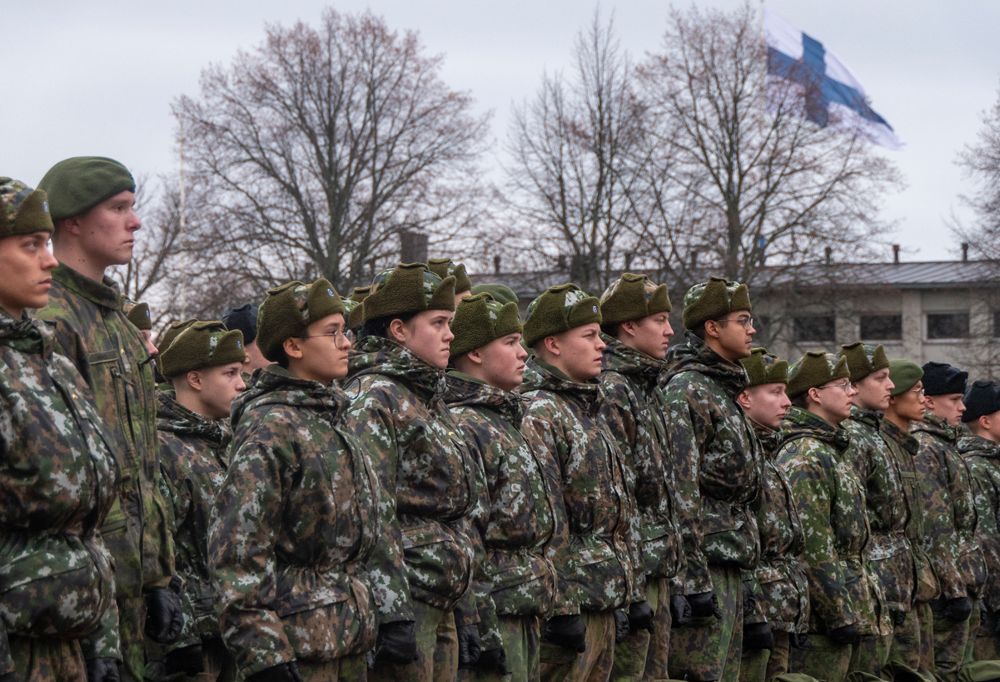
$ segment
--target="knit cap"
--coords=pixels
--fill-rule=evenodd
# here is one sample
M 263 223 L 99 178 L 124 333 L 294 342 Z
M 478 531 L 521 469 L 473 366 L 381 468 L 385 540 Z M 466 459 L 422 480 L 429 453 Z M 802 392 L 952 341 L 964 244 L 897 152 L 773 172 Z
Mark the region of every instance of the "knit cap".
M 760 347 L 751 349 L 751 355 L 740 360 L 749 379 L 748 387 L 780 383 L 788 385 L 787 362 L 767 352 L 765 348 Z
M 813 388 L 818 388 L 832 381 L 851 378 L 847 359 L 822 351 L 810 351 L 788 368 L 788 381 L 786 389 L 786 395 L 793 399 Z
M 160 355 L 160 370 L 164 377 L 171 379 L 191 371 L 236 363 L 244 363 L 246 358 L 243 343 L 242 333 L 237 330 L 228 331 L 222 321 L 198 321 L 180 333 Z
M 484 346 L 495 340 L 511 334 L 523 332 L 516 303 L 510 302 L 505 304 L 495 301 L 489 294 L 481 293 L 464 297 L 457 306 L 451 329 L 455 337 L 450 344 L 450 352 L 451 358 L 459 357 Z
M 926 396 L 935 396 L 964 393 L 967 387 L 968 373 L 960 370 L 946 363 L 932 362 L 927 362 L 922 367 L 924 374 L 922 379 Z
M 221 319 L 229 330 L 238 330 L 242 332 L 245 344 L 251 344 L 256 340 L 257 328 L 258 307 L 249 303 L 231 310 Z
M 126 167 L 119 162 L 105 157 L 88 156 L 68 158 L 55 164 L 45 175 L 39 184 L 39 188 L 47 191 L 51 214 L 53 221 L 82 214 L 106 200 L 124 191 L 135 192 L 136 187 L 133 177 Z
M 889 367 L 889 362 L 882 345 L 875 346 L 858 341 L 851 344 L 841 345 L 840 355 L 846 358 L 850 373 L 850 378 L 853 383 L 861 380 L 873 373 Z
M 961 418 L 962 423 L 967 423 L 975 421 L 980 417 L 990 415 L 1000 411 L 1000 386 L 991 381 L 977 380 L 967 391 L 963 399 L 966 409 Z
M 610 325 L 637 320 L 660 313 L 670 313 L 671 305 L 665 284 L 656 285 L 643 274 L 625 273 L 605 290 L 600 299 L 600 308 L 603 325 Z
M 40 189 L 33 189 L 18 181 L 8 177 L 0 177 L 0 239 L 15 236 L 29 235 L 40 232 L 52 233 L 55 229 L 50 215 L 46 192 Z
M 685 294 L 682 318 L 685 329 L 694 329 L 705 322 L 720 319 L 733 312 L 742 311 L 752 311 L 747 285 L 717 277 L 710 277 L 707 282 L 695 285 Z
M 345 310 L 340 297 L 326 279 L 320 278 L 310 284 L 294 281 L 269 290 L 259 310 L 257 329 L 257 344 L 264 358 L 276 363 L 283 355 L 283 344 L 286 339 L 293 337 L 301 337 L 311 324 L 334 314 L 344 314 Z
M 541 340 L 549 336 L 553 336 L 590 323 L 602 323 L 599 299 L 585 293 L 574 284 L 570 283 L 551 287 L 528 305 L 527 318 L 524 323 L 524 342 L 526 346 L 531 347 Z
M 391 271 L 384 271 L 377 276 L 373 282 L 370 293 L 363 301 L 363 322 L 366 323 L 374 319 L 418 313 L 428 310 L 439 310 L 454 311 L 455 307 L 454 295 L 455 278 L 451 276 L 442 279 L 432 272 L 422 263 L 400 264 Z
M 427 262 L 427 268 L 443 280 L 449 276 L 454 276 L 456 281 L 454 289 L 456 294 L 472 290 L 472 283 L 466 272 L 465 264 L 455 264 L 448 258 L 442 258 L 440 259 L 429 259 Z

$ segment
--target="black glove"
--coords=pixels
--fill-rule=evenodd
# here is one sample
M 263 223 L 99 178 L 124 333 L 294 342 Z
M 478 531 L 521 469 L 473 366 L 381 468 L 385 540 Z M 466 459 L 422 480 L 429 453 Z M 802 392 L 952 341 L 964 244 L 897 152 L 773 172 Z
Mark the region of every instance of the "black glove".
M 670 599 L 670 607 L 672 622 L 671 627 L 678 626 L 685 626 L 690 622 L 692 615 L 692 608 L 687 598 L 682 595 L 672 595 Z
M 765 649 L 770 650 L 774 650 L 774 637 L 769 623 L 753 623 L 744 626 L 743 631 L 743 648 L 746 650 L 761 650 Z
M 484 651 L 480 655 L 478 661 L 474 664 L 473 668 L 479 670 L 489 672 L 494 672 L 502 677 L 506 675 L 510 672 L 507 666 L 507 661 L 505 651 L 503 647 L 496 648 Z
M 652 609 L 644 599 L 643 601 L 632 603 L 630 606 L 628 616 L 630 631 L 635 632 L 645 629 L 652 634 L 655 630 L 655 615 Z
M 623 610 L 615 610 L 613 613 L 615 625 L 615 644 L 623 643 L 628 636 L 630 631 L 629 626 L 629 617 Z
M 176 641 L 180 635 L 183 624 L 183 618 L 180 595 L 183 584 L 179 577 L 173 576 L 167 588 L 155 588 L 146 595 L 147 613 L 145 627 L 145 634 L 153 641 L 160 644 L 170 644 Z
M 204 659 L 202 646 L 201 643 L 173 650 L 166 654 L 164 659 L 165 671 L 167 675 L 172 675 L 176 673 L 182 673 L 187 676 L 192 677 L 199 673 L 204 672 Z
M 970 618 L 972 609 L 972 604 L 971 600 L 965 597 L 947 599 L 944 612 L 946 617 L 957 622 L 962 622 L 966 621 Z
M 23 682 L 16 672 L 12 671 L 0 676 L 0 682 Z
M 380 625 L 378 630 L 375 651 L 376 662 L 381 661 L 399 664 L 412 663 L 417 657 L 417 645 L 415 635 L 415 622 L 410 620 L 388 622 Z
M 89 682 L 120 682 L 120 676 L 117 665 L 117 661 L 113 658 L 109 657 L 100 657 L 85 661 L 87 680 Z
M 749 583 L 745 582 L 743 584 L 743 608 L 744 614 L 756 610 L 756 596 Z
M 245 678 L 245 682 L 303 682 L 303 679 L 299 671 L 295 662 L 292 661 L 263 669 Z
M 543 639 L 554 645 L 581 653 L 586 651 L 586 626 L 582 619 L 579 615 L 559 615 L 548 619 L 544 629 Z
M 905 621 L 906 617 L 906 613 L 900 610 L 895 610 L 891 612 L 891 613 L 894 626 L 899 627 L 903 625 Z
M 856 646 L 860 641 L 860 635 L 856 624 L 849 624 L 835 629 L 829 632 L 828 637 L 835 643 L 841 645 L 849 645 Z
M 459 626 L 457 630 L 459 649 L 459 669 L 471 669 L 479 658 L 481 653 L 481 642 L 477 624 Z
M 691 614 L 693 618 L 704 618 L 712 615 L 721 620 L 722 614 L 718 604 L 718 598 L 713 591 L 686 596 L 691 608 Z
M 792 647 L 800 649 L 806 649 L 810 647 L 808 634 L 804 633 L 790 633 L 790 643 Z

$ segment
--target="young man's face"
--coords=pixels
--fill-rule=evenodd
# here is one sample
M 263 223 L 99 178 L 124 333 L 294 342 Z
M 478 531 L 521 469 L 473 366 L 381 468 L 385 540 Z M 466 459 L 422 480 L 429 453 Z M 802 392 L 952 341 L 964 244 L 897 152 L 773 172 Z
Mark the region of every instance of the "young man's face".
M 306 334 L 298 339 L 301 357 L 295 359 L 295 372 L 301 377 L 327 385 L 347 375 L 348 369 L 348 352 L 351 347 L 351 343 L 344 333 L 344 316 L 338 312 L 318 320 L 307 327 Z
M 944 420 L 951 426 L 957 426 L 961 421 L 961 416 L 966 410 L 962 393 L 949 394 L 932 396 L 925 396 L 925 406 L 927 411 Z
M 99 204 L 80 216 L 76 216 L 67 220 L 78 232 L 80 243 L 86 259 L 96 267 L 101 269 L 116 265 L 126 264 L 131 260 L 135 238 L 135 232 L 141 228 L 141 222 L 133 210 L 135 196 L 133 192 L 124 191 Z
M 792 403 L 785 393 L 786 384 L 774 383 L 750 387 L 740 395 L 739 401 L 750 418 L 755 422 L 772 429 L 777 429 Z
M 230 363 L 230 364 L 198 370 L 201 377 L 202 387 L 200 395 L 201 401 L 209 414 L 202 415 L 212 420 L 217 420 L 229 416 L 232 402 L 246 387 L 241 376 L 242 363 Z
M 709 321 L 706 325 L 713 325 L 717 332 L 717 341 L 720 348 L 720 355 L 733 362 L 750 356 L 753 343 L 753 336 L 756 331 L 752 324 L 751 312 L 745 311 L 730 313 L 727 317 L 717 321 Z
M 669 315 L 665 313 L 658 313 L 624 325 L 625 329 L 619 332 L 619 339 L 628 346 L 657 359 L 661 359 L 665 356 L 670 340 L 674 333 L 669 321 Z
M 914 387 L 895 396 L 890 399 L 891 409 L 900 417 L 911 422 L 923 421 L 925 408 L 925 402 L 924 391 L 922 382 L 918 382 Z
M 850 417 L 851 410 L 857 390 L 848 378 L 831 381 L 818 388 L 810 389 L 809 396 L 814 401 L 813 405 L 819 409 L 814 410 L 830 423 L 836 425 Z
M 395 336 L 404 346 L 426 362 L 440 369 L 447 368 L 450 355 L 450 342 L 455 338 L 450 328 L 450 322 L 453 315 L 450 311 L 434 310 L 428 310 L 417 314 L 409 321 L 402 324 L 401 335 Z
M 3 274 L 0 278 L 0 305 L 18 319 L 25 308 L 38 309 L 46 306 L 51 285 L 51 271 L 59 264 L 47 247 L 49 235 L 46 231 L 29 235 L 8 237 L 0 240 L 0 270 Z
M 143 337 L 146 349 L 150 356 L 158 355 L 158 349 L 152 339 L 152 334 L 151 330 L 139 330 L 142 337 Z
M 559 352 L 556 362 L 551 363 L 560 369 L 575 381 L 583 383 L 596 378 L 602 371 L 603 352 L 607 345 L 600 339 L 600 325 L 596 322 L 580 326 L 550 338 L 554 339 L 555 346 Z
M 262 354 L 255 341 L 244 346 L 246 356 L 246 360 L 243 366 L 243 371 L 248 374 L 252 374 L 257 369 L 267 367 L 270 363 Z
M 887 409 L 892 390 L 894 385 L 889 376 L 889 368 L 883 368 L 854 383 L 855 388 L 857 392 L 854 398 L 854 404 L 862 409 L 882 411 Z
M 481 361 L 482 378 L 491 385 L 506 391 L 514 390 L 521 384 L 526 360 L 528 354 L 521 345 L 521 333 L 513 333 L 497 339 L 475 351 Z

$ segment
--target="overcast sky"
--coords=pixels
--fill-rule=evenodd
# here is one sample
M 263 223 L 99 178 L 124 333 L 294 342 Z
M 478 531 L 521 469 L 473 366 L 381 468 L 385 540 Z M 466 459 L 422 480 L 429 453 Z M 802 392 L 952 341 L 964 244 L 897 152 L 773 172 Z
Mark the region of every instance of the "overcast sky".
M 261 41 L 264 23 L 317 22 L 326 3 L 313 0 L 172 1 L 164 3 L 48 0 L 16 3 L 5 9 L 0 51 L 7 75 L 0 113 L 0 171 L 34 186 L 55 161 L 78 154 L 116 157 L 136 173 L 153 175 L 174 170 L 177 164 L 170 104 L 180 94 L 197 95 L 200 71 L 211 62 L 229 63 L 238 48 L 251 48 Z M 908 188 L 886 200 L 885 217 L 900 221 L 894 241 L 903 244 L 906 260 L 953 259 L 958 249 L 944 222 L 953 211 L 967 219 L 957 196 L 972 189 L 954 163 L 958 150 L 976 139 L 982 112 L 994 104 L 1000 79 L 1000 2 L 900 0 L 822 2 L 795 0 L 772 0 L 766 6 L 821 42 L 853 70 L 880 112 L 908 145 L 904 152 L 886 152 L 904 172 Z M 510 106 L 534 94 L 542 74 L 567 68 L 575 35 L 590 22 L 596 4 L 575 0 L 371 0 L 334 2 L 334 8 L 349 13 L 368 8 L 385 17 L 392 28 L 417 30 L 429 53 L 445 54 L 443 79 L 454 88 L 471 92 L 481 111 L 494 110 L 493 136 L 500 141 L 506 135 Z M 601 11 L 613 12 L 622 45 L 637 57 L 658 49 L 670 4 L 664 2 L 605 0 Z M 698 0 L 697 5 L 730 9 L 741 4 L 736 0 Z

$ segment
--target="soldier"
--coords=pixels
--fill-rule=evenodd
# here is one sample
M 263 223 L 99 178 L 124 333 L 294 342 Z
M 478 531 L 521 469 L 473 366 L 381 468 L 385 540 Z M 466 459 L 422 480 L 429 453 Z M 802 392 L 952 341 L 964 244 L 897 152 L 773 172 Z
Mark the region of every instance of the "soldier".
M 240 330 L 227 331 L 222 322 L 196 322 L 180 334 L 161 355 L 162 372 L 173 387 L 158 392 L 158 439 L 160 447 L 161 489 L 172 507 L 177 572 L 185 581 L 182 597 L 185 618 L 183 631 L 178 641 L 166 648 L 164 662 L 166 675 L 182 673 L 205 682 L 215 682 L 225 670 L 224 680 L 235 680 L 234 662 L 223 645 L 216 615 L 208 553 L 208 528 L 218 489 L 228 466 L 227 448 L 232 434 L 223 420 L 229 416 L 232 402 L 246 387 L 240 374 L 246 360 Z
M 920 445 L 916 465 L 925 497 L 923 513 L 925 549 L 931 561 L 942 592 L 933 604 L 931 629 L 934 643 L 930 669 L 941 675 L 957 673 L 970 650 L 974 648 L 976 629 L 972 627 L 973 618 L 960 619 L 968 611 L 978 613 L 977 602 L 986 577 L 986 565 L 976 534 L 977 516 L 974 486 L 968 464 L 958 451 L 958 431 L 965 408 L 963 401 L 968 374 L 944 363 L 928 362 L 922 367 L 926 409 L 924 420 L 916 425 L 913 432 Z
M 140 332 L 144 340 L 147 351 L 151 357 L 157 356 L 159 350 L 152 340 L 152 324 L 148 304 L 144 303 L 133 303 L 127 300 L 123 302 L 123 309 L 128 319 Z
M 743 589 L 741 571 L 754 569 L 760 552 L 756 519 L 749 505 L 757 499 L 763 473 L 762 455 L 751 425 L 736 398 L 746 387 L 746 375 L 738 360 L 750 356 L 754 329 L 747 286 L 712 276 L 708 282 L 692 287 L 685 295 L 683 317 L 687 340 L 667 355 L 669 369 L 660 380 L 668 412 L 667 445 L 675 461 L 678 492 L 681 499 L 679 512 L 686 562 L 682 589 L 691 605 L 693 619 L 687 626 L 675 628 L 671 638 L 670 675 L 673 679 L 737 681 L 742 653 Z
M 545 615 L 555 600 L 555 569 L 544 553 L 555 529 L 554 499 L 550 490 L 558 487 L 558 481 L 549 481 L 539 456 L 528 446 L 520 430 L 526 401 L 516 390 L 521 383 L 527 354 L 520 344 L 522 328 L 515 301 L 500 305 L 488 293 L 465 297 L 456 308 L 450 352 L 455 370 L 448 373 L 449 389 L 446 400 L 464 435 L 464 440 L 485 470 L 485 510 L 476 517 L 476 526 L 485 543 L 486 560 L 482 565 L 477 584 L 486 587 L 495 605 L 502 648 L 493 648 L 483 625 L 491 614 L 480 611 L 483 649 L 477 668 L 484 669 L 476 679 L 498 679 L 508 670 L 512 682 L 539 681 L 539 617 Z
M 776 676 L 787 674 L 792 646 L 801 649 L 806 646 L 809 620 L 808 580 L 801 559 L 804 546 L 803 528 L 787 478 L 775 461 L 781 441 L 780 425 L 791 404 L 787 394 L 787 362 L 767 353 L 764 348 L 754 348 L 750 357 L 741 360 L 749 380 L 748 387 L 736 398 L 750 419 L 762 447 L 765 460 L 760 506 L 756 513 L 761 543 L 761 556 L 753 576 L 760 589 L 756 610 L 766 621 L 744 622 L 744 654 L 740 671 L 740 681 L 773 680 Z
M 372 556 L 381 531 L 378 508 L 380 493 L 376 472 L 363 447 L 350 435 L 345 419 L 350 402 L 334 382 L 347 373 L 347 349 L 342 301 L 325 278 L 308 284 L 295 281 L 270 290 L 259 311 L 257 342 L 264 357 L 275 363 L 257 372 L 254 384 L 237 398 L 232 409 L 233 438 L 231 463 L 219 489 L 209 531 L 209 551 L 221 613 L 219 624 L 226 644 L 246 682 L 360 682 L 366 679 L 366 654 L 375 644 L 376 612 L 365 564 Z M 193 327 L 179 337 L 164 354 L 168 354 L 198 328 Z
M 463 297 L 471 293 L 472 283 L 467 274 L 464 264 L 455 264 L 448 258 L 441 258 L 439 259 L 429 259 L 426 265 L 427 269 L 435 274 L 443 280 L 450 276 L 455 277 L 455 304 L 457 305 Z
M 228 330 L 241 331 L 243 338 L 243 345 L 246 357 L 243 369 L 243 373 L 248 377 L 257 369 L 267 367 L 269 363 L 262 354 L 257 343 L 257 330 L 258 308 L 248 303 L 231 310 L 222 318 L 222 322 Z
M 909 431 L 913 423 L 922 423 L 925 409 L 924 387 L 922 381 L 923 371 L 917 364 L 904 360 L 893 360 L 889 362 L 890 379 L 894 386 L 881 425 L 882 437 L 899 466 L 908 506 L 912 511 L 906 530 L 915 564 L 915 587 L 912 597 L 912 605 L 902 625 L 896 629 L 888 660 L 904 664 L 912 670 L 934 670 L 933 620 L 931 616 L 931 601 L 939 595 L 940 589 L 929 559 L 925 553 L 926 537 L 923 515 L 925 494 L 917 473 L 915 459 L 919 450 L 919 442 Z
M 455 305 L 454 278 L 440 279 L 422 264 L 403 264 L 377 277 L 371 294 L 363 301 L 365 348 L 369 354 L 364 366 L 347 383 L 355 432 L 366 451 L 372 454 L 385 492 L 382 513 L 384 531 L 370 564 L 379 612 L 379 634 L 372 677 L 380 680 L 407 681 L 454 680 L 459 667 L 469 667 L 478 660 L 480 643 L 475 595 L 470 589 L 475 555 L 471 514 L 480 496 L 478 466 L 458 435 L 458 425 L 443 404 L 451 333 L 449 325 Z
M 142 225 L 133 211 L 135 184 L 129 171 L 118 162 L 103 157 L 76 157 L 56 163 L 39 183 L 47 191 L 55 231 L 53 235 L 54 254 L 61 264 L 52 271 L 53 282 L 48 305 L 37 313 L 40 318 L 55 324 L 58 349 L 72 360 L 91 386 L 101 416 L 116 437 L 122 480 L 120 494 L 101 531 L 115 561 L 115 579 L 123 662 L 120 671 L 125 682 L 140 682 L 145 671 L 143 635 L 163 645 L 175 641 L 181 630 L 180 580 L 174 578 L 174 558 L 168 511 L 155 480 L 159 477 L 155 428 L 156 413 L 153 372 L 143 336 L 126 318 L 117 284 L 103 275 L 108 267 L 130 262 L 136 232 Z
M 608 287 L 601 298 L 602 339 L 606 345 L 600 380 L 606 396 L 602 413 L 625 458 L 637 504 L 640 536 L 637 581 L 646 600 L 629 606 L 630 633 L 625 641 L 616 646 L 612 680 L 630 681 L 667 679 L 672 617 L 671 608 L 670 579 L 677 575 L 683 562 L 672 461 L 661 450 L 666 441 L 666 407 L 658 388 L 658 380 L 663 367 L 662 361 L 673 333 L 669 320 L 671 306 L 665 285 L 655 285 L 643 275 L 626 273 Z M 687 603 L 681 594 L 675 598 L 680 621 Z
M 975 483 L 976 506 L 978 513 L 978 540 L 985 556 L 987 571 L 981 602 L 982 613 L 975 644 L 975 658 L 980 661 L 1000 659 L 1000 571 L 1000 388 L 994 382 L 976 381 L 968 390 L 963 401 L 966 409 L 960 418 L 972 434 L 960 437 L 957 448 L 968 464 Z
M 906 617 L 911 608 L 914 585 L 915 566 L 906 528 L 911 515 L 898 464 L 880 434 L 883 410 L 887 409 L 893 384 L 889 376 L 889 362 L 881 345 L 873 346 L 857 342 L 841 347 L 840 355 L 847 359 L 851 381 L 855 389 L 851 416 L 843 425 L 851 441 L 851 458 L 866 487 L 866 507 L 871 534 L 867 548 L 867 558 L 878 578 L 877 620 L 872 632 L 862 630 L 860 643 L 852 654 L 852 669 L 879 676 L 888 659 L 896 632 L 905 640 L 913 634 L 906 631 Z
M 115 659 L 120 659 L 112 558 L 99 531 L 115 500 L 119 479 L 114 440 L 103 424 L 86 383 L 68 359 L 53 353 L 53 335 L 45 325 L 30 318 L 26 309 L 42 308 L 47 304 L 52 271 L 58 264 L 46 246 L 53 229 L 44 191 L 34 190 L 11 178 L 0 177 L 0 318 L 0 544 L 0 592 L 3 596 L 0 623 L 0 679 L 30 682 L 118 682 Z
M 789 484 L 804 532 L 804 546 L 802 555 L 809 583 L 809 611 L 808 642 L 804 648 L 791 648 L 789 658 L 789 670 L 832 682 L 842 682 L 848 674 L 853 648 L 860 640 L 860 633 L 874 629 L 876 616 L 872 600 L 874 576 L 870 575 L 864 555 L 869 532 L 864 506 L 865 489 L 849 457 L 850 440 L 841 424 L 850 416 L 854 392 L 846 360 L 820 351 L 810 351 L 789 368 L 786 393 L 793 404 L 782 422 L 781 443 L 776 459 Z

